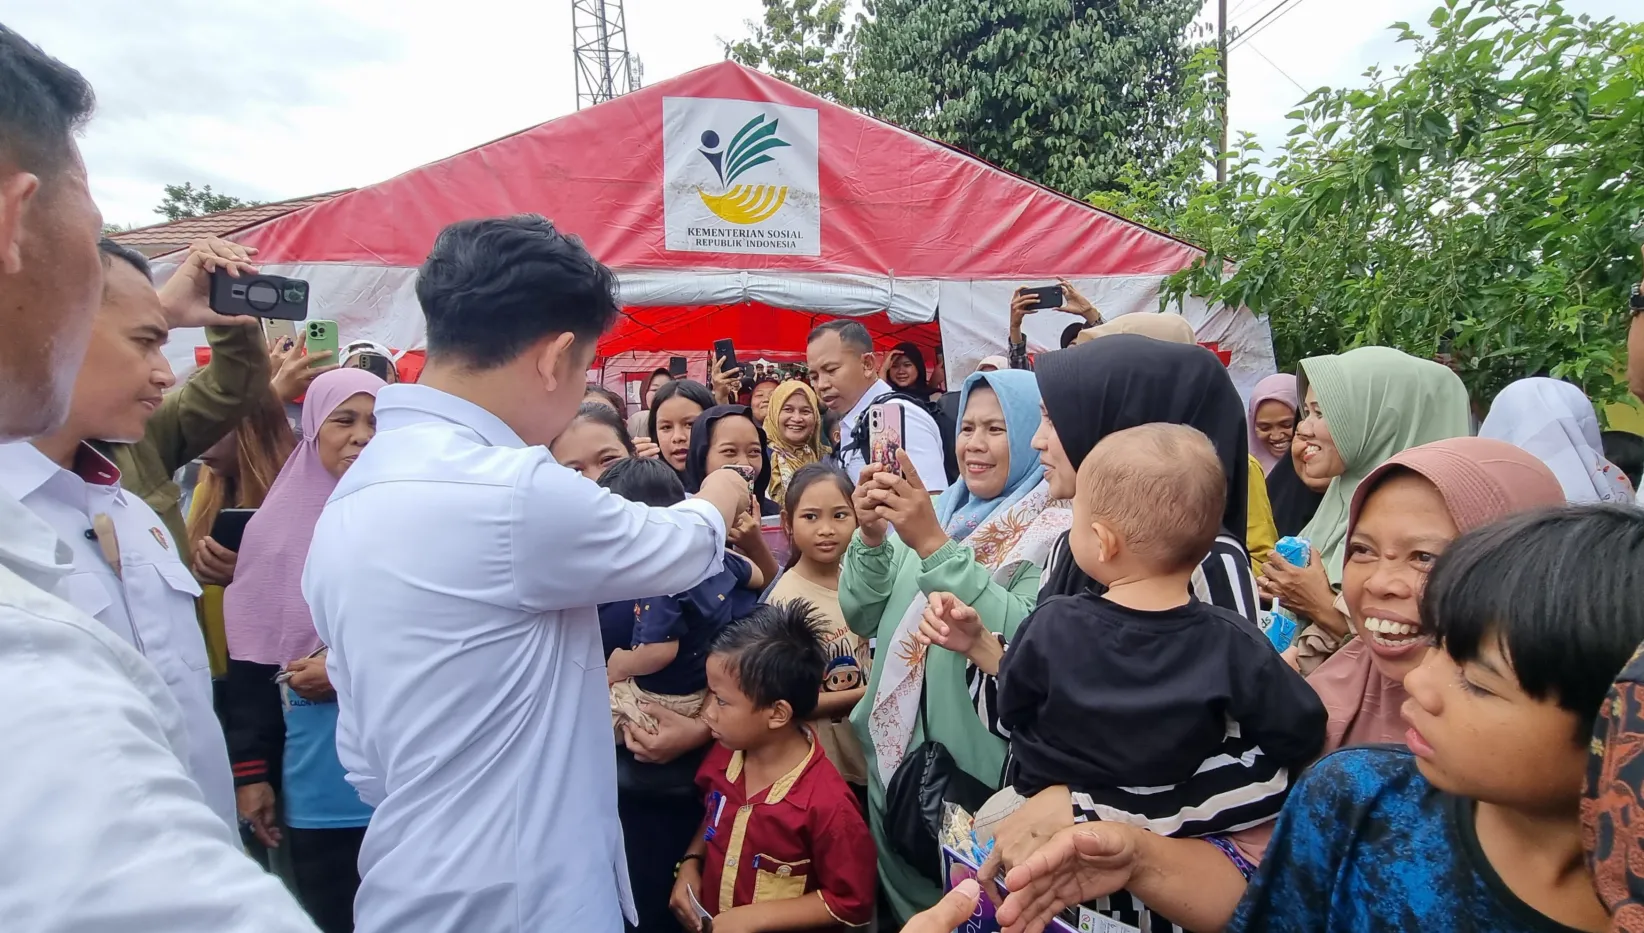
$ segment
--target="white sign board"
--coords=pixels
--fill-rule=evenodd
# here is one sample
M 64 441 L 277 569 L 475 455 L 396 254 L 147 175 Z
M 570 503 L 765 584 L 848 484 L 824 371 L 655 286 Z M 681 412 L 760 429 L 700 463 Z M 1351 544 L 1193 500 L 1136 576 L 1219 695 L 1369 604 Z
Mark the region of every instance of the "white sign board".
M 663 98 L 665 246 L 673 251 L 820 256 L 818 111 L 762 102 L 699 98 Z

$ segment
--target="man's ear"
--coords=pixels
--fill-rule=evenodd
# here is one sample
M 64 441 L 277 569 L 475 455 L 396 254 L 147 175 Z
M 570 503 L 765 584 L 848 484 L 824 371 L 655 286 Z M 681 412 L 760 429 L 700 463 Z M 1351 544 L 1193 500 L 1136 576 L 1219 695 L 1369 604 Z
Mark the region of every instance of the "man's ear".
M 564 332 L 541 344 L 537 360 L 537 370 L 546 391 L 553 392 L 559 387 L 559 383 L 567 374 L 564 367 L 574 365 L 573 352 L 576 336 L 570 332 Z
M 862 358 L 862 362 L 865 374 L 876 379 L 879 377 L 879 373 L 876 356 L 874 352 L 870 351 L 863 354 Z
M 23 220 L 30 202 L 38 191 L 40 184 L 39 178 L 31 173 L 18 171 L 0 179 L 0 274 L 14 275 L 22 271 L 21 244 Z
M 792 706 L 785 700 L 779 700 L 771 707 L 767 727 L 773 730 L 786 727 L 793 723 L 794 719 Z

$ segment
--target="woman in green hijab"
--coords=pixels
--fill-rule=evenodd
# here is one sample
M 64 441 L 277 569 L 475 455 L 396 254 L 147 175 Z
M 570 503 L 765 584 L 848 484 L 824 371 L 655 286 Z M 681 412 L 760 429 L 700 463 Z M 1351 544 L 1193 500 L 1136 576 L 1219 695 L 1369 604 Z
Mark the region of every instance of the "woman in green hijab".
M 1468 396 L 1459 378 L 1448 367 L 1389 348 L 1372 346 L 1301 361 L 1299 387 L 1303 396 L 1303 419 L 1295 431 L 1304 447 L 1300 462 L 1308 479 L 1331 480 L 1314 518 L 1299 535 L 1311 542 L 1313 559 L 1305 568 L 1294 568 L 1275 555 L 1264 569 L 1259 584 L 1263 592 L 1314 623 L 1299 635 L 1290 655 L 1304 674 L 1328 657 L 1350 634 L 1346 616 L 1336 604 L 1344 558 L 1350 505 L 1359 483 L 1386 460 L 1411 447 L 1469 434 Z

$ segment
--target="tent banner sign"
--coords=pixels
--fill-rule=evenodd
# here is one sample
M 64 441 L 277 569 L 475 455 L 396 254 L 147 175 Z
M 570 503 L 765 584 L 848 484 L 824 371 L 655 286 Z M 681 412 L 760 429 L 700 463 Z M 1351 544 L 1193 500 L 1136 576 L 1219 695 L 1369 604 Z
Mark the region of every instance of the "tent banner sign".
M 663 190 L 666 249 L 679 251 L 813 256 L 821 254 L 818 114 L 817 110 L 744 100 L 670 97 L 663 100 L 664 171 Z

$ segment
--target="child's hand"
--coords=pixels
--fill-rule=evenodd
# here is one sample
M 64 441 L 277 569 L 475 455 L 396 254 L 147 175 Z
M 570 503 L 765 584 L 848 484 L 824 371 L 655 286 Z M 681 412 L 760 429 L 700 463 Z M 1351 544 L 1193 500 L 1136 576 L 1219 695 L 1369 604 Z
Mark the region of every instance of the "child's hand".
M 679 874 L 673 886 L 669 902 L 669 909 L 684 928 L 692 933 L 700 933 L 700 918 L 692 904 L 690 890 L 700 889 L 702 880 L 699 860 L 686 860 L 679 868 Z
M 750 538 L 758 538 L 761 533 L 761 520 L 756 507 L 753 511 L 742 513 L 728 531 L 727 536 L 729 543 L 745 551 L 751 543 Z
M 959 600 L 952 593 L 938 592 L 929 595 L 927 607 L 921 621 L 918 638 L 924 644 L 934 644 L 960 654 L 969 655 L 979 640 L 988 634 L 975 610 Z

